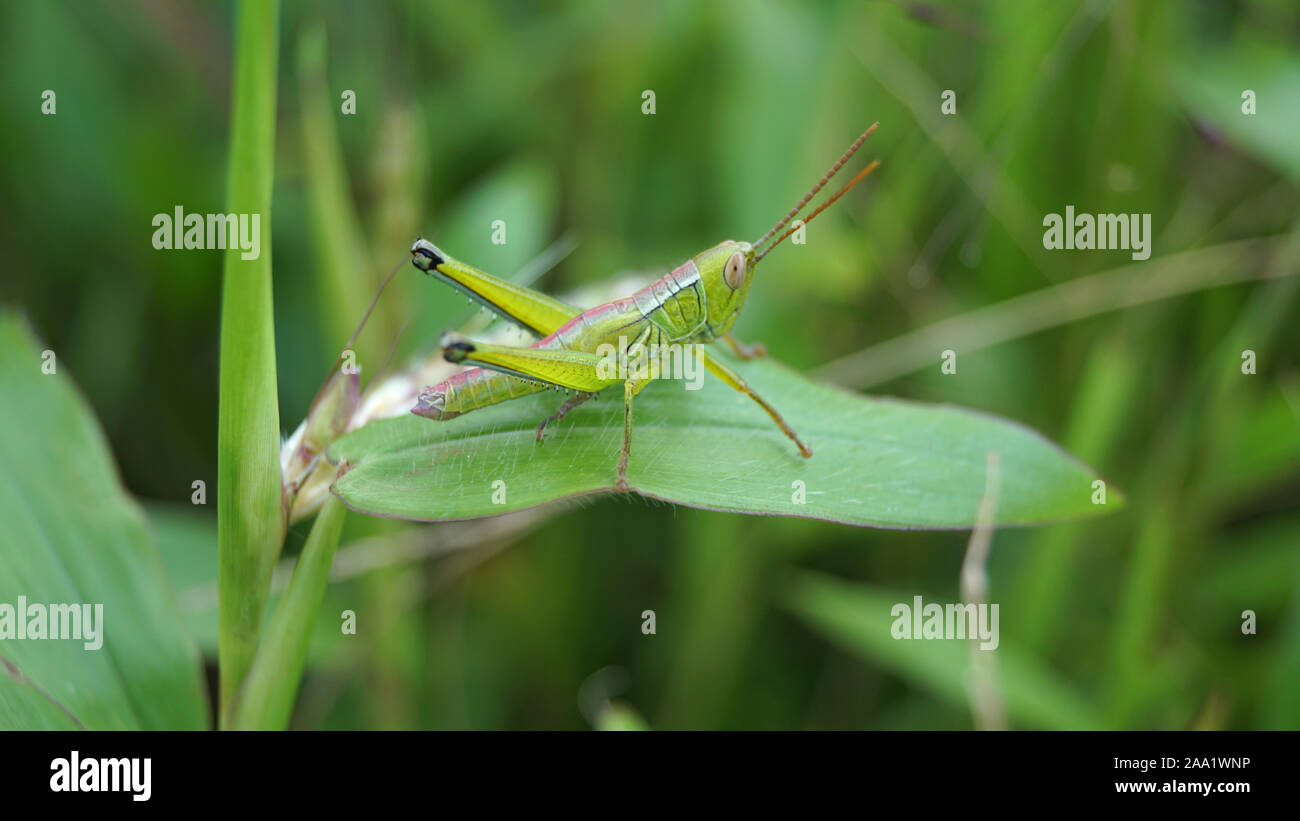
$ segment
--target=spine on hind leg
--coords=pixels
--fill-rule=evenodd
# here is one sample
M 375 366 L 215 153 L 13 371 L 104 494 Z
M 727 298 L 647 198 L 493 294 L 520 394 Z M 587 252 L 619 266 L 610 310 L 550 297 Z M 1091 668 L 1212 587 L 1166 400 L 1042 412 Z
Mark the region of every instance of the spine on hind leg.
M 479 408 L 488 406 L 545 390 L 546 385 L 481 368 L 470 368 L 422 391 L 413 412 L 419 415 L 438 420 L 447 420 Z

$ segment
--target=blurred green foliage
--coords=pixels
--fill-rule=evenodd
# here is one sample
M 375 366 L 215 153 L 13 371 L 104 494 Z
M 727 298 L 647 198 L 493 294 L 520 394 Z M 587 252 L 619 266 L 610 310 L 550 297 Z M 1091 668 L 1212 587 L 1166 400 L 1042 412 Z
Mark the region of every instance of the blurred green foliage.
M 22 320 L 7 311 L 0 313 L 0 408 L 5 419 L 24 421 L 0 429 L 0 515 L 0 713 L 0 729 L 202 729 L 208 720 L 195 643 L 182 627 L 176 603 L 142 511 L 119 484 L 107 444 L 84 399 L 57 369 L 57 356 L 47 359 Z M 30 613 L 24 602 L 46 609 L 44 615 Z M 31 365 L 46 359 L 53 370 Z M 209 532 L 204 547 L 212 548 Z
M 766 260 L 736 333 L 803 371 L 907 333 L 934 365 L 852 387 L 985 410 L 1015 419 L 1060 442 L 1128 494 L 1123 512 L 1082 523 L 994 534 L 988 596 L 1000 604 L 1011 726 L 1300 728 L 1300 294 L 1300 83 L 1300 13 L 1291 2 L 826 2 L 576 2 L 286 5 L 283 9 L 273 212 L 275 315 L 281 425 L 300 420 L 373 290 L 421 232 L 480 267 L 508 277 L 564 233 L 580 244 L 539 286 L 557 294 L 631 271 L 657 275 L 722 238 L 755 239 L 784 213 L 865 125 L 882 122 L 864 152 L 883 167 L 809 229 L 809 244 L 783 247 Z M 626 499 L 601 499 L 483 539 L 349 516 L 338 561 L 367 544 L 382 558 L 329 588 L 294 721 L 300 727 L 576 727 L 645 724 L 657 728 L 921 728 L 974 726 L 958 689 L 968 672 L 961 652 L 853 636 L 853 607 L 908 600 L 955 601 L 967 533 L 865 530 L 805 521 L 729 516 Z M 196 478 L 214 488 L 220 252 L 154 251 L 151 218 L 160 211 L 223 211 L 233 17 L 225 3 L 105 4 L 19 0 L 0 5 L 0 86 L 10 111 L 0 122 L 1 300 L 19 307 L 95 408 L 129 491 L 150 503 L 188 503 Z M 976 328 L 996 343 L 960 356 L 958 376 L 941 376 L 942 320 L 1130 264 L 1128 253 L 1043 251 L 1041 217 L 1071 204 L 1083 212 L 1151 212 L 1154 258 L 1188 251 L 1199 278 L 1183 292 L 1023 334 Z M 211 664 L 215 645 L 215 525 L 193 510 L 171 507 L 153 523 L 181 605 Z M 398 361 L 470 315 L 453 293 L 406 269 L 394 280 L 362 342 L 381 360 L 395 343 Z M 1255 251 L 1225 265 L 1217 246 L 1249 238 Z M 357 611 L 357 636 L 338 634 L 340 610 Z M 508 245 L 490 244 L 490 219 L 508 222 Z M 57 115 L 40 115 L 41 90 L 57 92 Z M 942 90 L 956 91 L 957 117 L 940 114 Z M 1257 351 L 1257 374 L 1240 373 L 1242 349 Z M 1241 90 L 1257 91 L 1257 114 L 1241 114 Z M 340 114 L 342 90 L 356 91 L 356 115 Z M 1245 609 L 1258 614 L 1258 635 L 1241 634 Z M 656 635 L 641 633 L 644 609 L 657 611 Z M 307 529 L 295 527 L 285 552 L 298 553 Z M 656 114 L 641 114 L 644 89 L 656 92 Z M 584 710 L 578 694 L 618 708 Z

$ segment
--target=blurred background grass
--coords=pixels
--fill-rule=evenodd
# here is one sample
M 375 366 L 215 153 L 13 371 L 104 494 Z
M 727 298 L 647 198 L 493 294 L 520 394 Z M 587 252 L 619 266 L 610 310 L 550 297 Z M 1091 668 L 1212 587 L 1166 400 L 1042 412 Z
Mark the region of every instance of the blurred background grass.
M 578 245 L 539 285 L 557 294 L 631 272 L 655 276 L 723 238 L 754 240 L 788 209 L 858 132 L 882 122 L 864 152 L 883 168 L 810 229 L 807 246 L 782 248 L 766 262 L 736 333 L 805 370 L 911 332 L 888 356 L 927 364 L 883 369 L 868 354 L 823 372 L 850 387 L 983 409 L 1021 421 L 1064 445 L 1128 493 L 1127 509 L 1093 522 L 994 535 L 989 598 L 1001 603 L 1002 677 L 1013 726 L 1300 728 L 1300 322 L 1300 188 L 1300 12 L 1291 2 L 679 2 L 656 4 L 585 2 L 284 5 L 272 233 L 281 424 L 296 425 L 378 283 L 421 233 L 484 269 L 510 277 L 561 235 Z M 329 589 L 294 727 L 580 727 L 645 722 L 656 728 L 969 728 L 966 655 L 862 633 L 892 601 L 955 601 L 967 534 L 860 530 L 807 521 L 736 517 L 610 498 L 537 516 L 506 532 L 453 524 L 419 527 L 349 517 L 342 550 L 374 547 L 379 558 Z M 233 11 L 223 3 L 51 3 L 20 0 L 0 5 L 0 82 L 11 111 L 0 123 L 0 298 L 22 308 L 88 397 L 107 431 L 127 486 L 148 504 L 170 576 L 210 665 L 215 657 L 215 510 L 187 504 L 196 478 L 214 490 L 220 252 L 153 250 L 154 213 L 223 211 Z M 470 316 L 461 298 L 411 271 L 400 272 L 362 340 L 362 363 L 428 350 L 436 334 Z M 1083 212 L 1151 212 L 1153 259 L 1089 286 L 1082 278 L 1131 264 L 1127 252 L 1044 252 L 1040 220 L 1072 203 Z M 931 324 L 1036 291 L 1065 318 L 1080 300 L 1077 279 L 1105 304 L 1120 304 L 1159 273 L 1177 295 L 1016 334 L 1012 315 L 980 315 L 959 345 Z M 940 376 L 938 353 L 955 346 L 959 375 Z M 340 637 L 338 613 L 355 610 L 359 634 Z M 57 92 L 57 115 L 37 115 L 44 88 Z M 956 91 L 958 117 L 940 115 L 942 90 Z M 491 245 L 491 220 L 507 221 L 508 244 Z M 1241 635 L 1244 609 L 1258 613 L 1259 635 Z M 1257 92 L 1258 114 L 1241 115 L 1241 91 Z M 1244 348 L 1258 352 L 1258 373 L 1241 375 Z M 641 634 L 642 610 L 657 611 L 657 635 Z M 339 113 L 343 90 L 356 91 L 356 115 Z M 641 114 L 644 89 L 656 92 L 656 114 Z M 294 528 L 285 551 L 297 552 L 307 531 Z

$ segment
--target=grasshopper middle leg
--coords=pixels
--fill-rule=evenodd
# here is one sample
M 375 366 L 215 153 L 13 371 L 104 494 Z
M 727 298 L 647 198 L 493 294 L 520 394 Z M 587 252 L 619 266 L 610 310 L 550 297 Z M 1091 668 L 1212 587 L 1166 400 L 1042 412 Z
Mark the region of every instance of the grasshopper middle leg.
M 616 488 L 619 492 L 630 492 L 630 487 L 627 481 L 627 467 L 630 454 L 632 429 L 632 407 L 634 396 L 649 382 L 633 380 L 627 380 L 624 384 L 624 408 L 625 412 L 624 439 L 618 460 Z

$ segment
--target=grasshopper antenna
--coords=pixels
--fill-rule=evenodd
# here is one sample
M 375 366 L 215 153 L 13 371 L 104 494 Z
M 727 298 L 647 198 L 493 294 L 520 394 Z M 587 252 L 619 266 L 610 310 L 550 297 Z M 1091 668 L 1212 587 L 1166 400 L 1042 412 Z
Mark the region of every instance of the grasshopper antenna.
M 848 193 L 850 188 L 861 182 L 880 164 L 880 160 L 872 160 L 865 169 L 858 171 L 857 175 L 847 183 L 829 199 L 814 209 L 803 223 L 805 226 L 817 216 L 832 205 L 838 199 Z M 773 248 L 780 246 L 781 242 L 796 230 L 793 226 L 785 229 L 785 233 L 777 236 L 776 241 L 766 248 L 754 258 L 755 266 Z
M 348 342 L 344 347 L 344 351 L 353 348 L 379 300 L 382 294 L 397 273 L 397 272 L 407 263 L 404 257 L 386 277 L 373 298 L 364 315 Z M 343 353 L 339 354 L 309 407 L 315 409 L 322 401 L 330 387 L 344 360 Z M 390 350 L 389 358 L 393 354 Z M 397 345 L 395 339 L 393 345 Z
M 812 211 L 803 222 L 805 225 L 813 220 L 818 215 L 854 187 L 879 166 L 879 160 L 874 160 L 863 169 L 848 183 L 835 194 Z M 755 257 L 754 261 L 755 265 L 764 256 L 794 232 L 797 227 L 790 227 L 770 245 Z
M 404 258 L 390 271 L 379 287 L 361 320 L 345 348 L 352 348 L 355 344 L 364 327 L 368 321 L 370 316 L 377 304 L 379 299 L 398 271 L 402 269 L 406 262 L 406 258 Z
M 390 272 L 379 287 L 366 311 L 348 342 L 344 347 L 345 351 L 354 347 L 356 342 L 369 319 L 381 296 L 396 274 L 406 263 L 405 257 Z M 322 386 L 313 402 L 313 406 L 322 397 L 334 374 L 339 368 L 343 361 L 343 356 L 341 353 L 336 359 L 325 382 Z
M 766 242 L 791 221 L 832 178 L 851 157 L 878 126 L 877 121 L 860 135 L 817 183 L 799 202 L 791 211 L 758 240 L 753 244 L 753 248 L 756 252 Z M 861 174 L 858 178 L 833 198 L 832 202 L 844 193 L 866 174 Z M 774 245 L 756 255 L 755 262 L 763 257 Z

